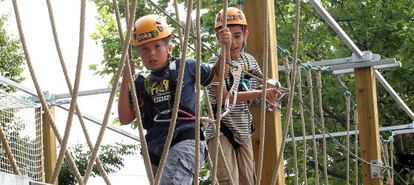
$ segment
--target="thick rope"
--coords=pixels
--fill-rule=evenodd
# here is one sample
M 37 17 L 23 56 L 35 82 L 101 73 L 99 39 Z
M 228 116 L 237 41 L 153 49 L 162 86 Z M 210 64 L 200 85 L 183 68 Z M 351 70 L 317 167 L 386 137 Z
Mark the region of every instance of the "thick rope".
M 358 185 L 359 183 L 359 174 L 358 172 L 359 168 L 359 164 L 357 159 L 355 159 L 354 174 L 355 177 L 354 178 L 355 185 Z M 354 124 L 355 133 L 357 133 L 358 129 L 359 122 L 358 121 L 358 115 L 356 107 L 353 111 L 353 121 L 355 125 Z M 358 155 L 358 134 L 355 134 L 354 145 L 354 152 L 357 157 Z
M 59 58 L 63 73 L 71 96 L 73 95 L 72 85 L 67 71 L 66 65 L 64 61 L 62 52 L 61 50 L 56 28 L 52 6 L 50 0 L 46 0 L 47 5 L 53 34 L 54 38 L 55 44 Z M 85 137 L 88 145 L 91 150 L 93 149 L 93 146 L 84 121 L 82 113 L 77 103 L 76 106 L 76 112 L 78 116 L 79 121 Z M 111 184 L 107 175 L 102 165 L 101 161 L 97 157 L 96 161 L 98 169 L 104 180 L 108 185 Z
M 390 141 L 390 165 L 393 170 L 394 168 L 394 139 L 393 137 Z M 394 184 L 394 171 L 391 171 L 391 184 Z
M 261 100 L 262 100 L 261 106 L 260 125 L 260 130 L 259 132 L 260 134 L 259 139 L 260 137 L 259 149 L 257 169 L 257 173 L 256 178 L 257 176 L 256 185 L 257 185 L 261 184 L 261 180 L 263 168 L 264 151 L 265 139 L 266 107 L 267 85 L 268 66 L 269 60 L 269 24 L 268 7 L 267 5 L 268 1 L 266 0 L 264 1 L 265 11 L 265 17 L 264 22 L 265 20 L 264 41 L 264 52 L 263 56 L 264 56 L 262 67 L 263 65 L 263 79 L 261 80 L 265 83 L 263 83 Z
M 230 184 L 234 185 L 234 182 L 230 173 L 230 171 L 224 155 L 223 152 L 222 145 L 221 147 L 221 143 L 219 140 L 219 153 L 223 160 L 225 167 L 226 172 L 229 177 Z M 207 94 L 207 89 L 205 86 L 203 89 L 204 91 L 207 103 L 208 112 L 210 116 L 210 117 L 214 117 L 213 111 L 211 105 L 208 93 Z M 208 162 L 211 167 L 213 166 L 212 163 L 210 156 L 209 154 L 207 157 Z M 195 48 L 200 47 L 200 54 L 201 52 L 201 44 L 199 46 L 195 46 L 197 47 Z M 192 28 L 192 32 L 195 32 L 193 26 L 191 26 Z M 216 183 L 218 183 L 217 179 L 215 179 Z M 197 37 L 197 39 L 199 38 L 200 40 L 201 38 L 202 37 Z M 200 30 L 199 25 L 197 29 Z M 215 129 L 214 125 L 212 125 L 213 127 L 213 129 Z M 201 42 L 201 40 L 198 42 L 201 43 Z M 199 5 L 198 3 L 197 6 Z M 199 84 L 198 82 L 197 84 Z M 194 179 L 196 179 L 195 177 Z M 201 4 L 200 5 L 201 7 Z M 201 58 L 201 55 L 200 56 Z
M 130 85 L 131 94 L 134 107 L 135 116 L 137 121 L 137 125 L 139 133 L 141 147 L 141 151 L 144 159 L 144 163 L 149 183 L 153 185 L 154 179 L 154 175 L 152 170 L 152 166 L 150 160 L 147 144 L 144 136 L 145 136 L 144 130 L 141 118 L 141 114 L 140 111 L 137 97 L 135 89 L 135 85 L 136 84 L 132 83 Z M 121 25 L 121 20 L 117 0 L 113 0 L 113 7 L 115 11 L 116 19 L 117 20 L 118 32 L 121 43 L 124 43 L 123 31 Z M 125 74 L 125 70 L 123 75 L 127 75 L 128 81 L 133 82 L 133 78 L 131 69 L 129 65 L 130 64 L 126 65 L 125 66 L 126 72 Z M 128 18 L 127 21 L 129 20 Z
M 207 157 L 207 161 L 208 165 L 210 168 L 211 170 L 213 166 L 211 157 L 210 156 L 209 154 Z M 218 184 L 218 182 L 217 177 L 215 180 L 214 178 L 214 183 Z
M 229 169 L 227 161 L 223 153 L 222 145 L 221 144 L 220 139 L 219 142 L 219 153 L 222 157 L 226 172 L 229 178 L 230 184 L 234 185 L 234 182 L 231 174 Z M 214 117 L 214 115 L 210 99 L 208 93 L 208 91 L 206 87 L 204 87 L 203 90 L 204 90 L 204 94 L 206 98 L 207 110 L 209 117 Z M 210 155 L 208 155 L 209 163 L 209 164 L 212 170 L 213 167 Z M 210 123 L 212 127 L 213 131 L 214 130 L 216 129 L 214 123 Z M 209 154 L 211 153 L 209 152 L 208 152 Z M 217 181 L 217 178 L 216 179 Z
M 282 145 L 280 149 L 278 157 L 276 163 L 276 167 L 273 172 L 272 185 L 275 185 L 279 174 L 278 172 L 281 165 L 281 164 L 286 143 L 286 139 L 288 135 L 289 127 L 291 123 L 292 112 L 293 108 L 293 103 L 297 76 L 298 66 L 298 54 L 299 46 L 300 24 L 300 0 L 296 0 L 296 16 L 295 25 L 294 52 L 294 56 L 293 67 L 294 67 L 291 79 L 291 87 L 288 100 L 287 113 L 286 123 L 283 135 L 282 141 Z
M 388 141 L 383 141 L 381 147 L 382 151 L 383 155 L 382 155 L 384 163 L 384 165 L 389 166 L 390 166 L 389 157 Z M 391 171 L 393 170 L 389 169 L 388 169 L 386 170 L 387 174 L 387 183 L 391 182 Z
M 192 3 L 193 5 L 192 0 L 188 0 L 187 12 L 186 27 L 185 31 L 184 42 L 182 43 L 181 60 L 180 67 L 178 75 L 177 86 L 175 96 L 175 100 L 173 108 L 171 122 L 169 128 L 168 134 L 164 146 L 162 154 L 158 168 L 155 180 L 155 185 L 159 185 L 161 177 L 164 167 L 169 151 L 170 146 L 172 141 L 178 114 L 178 110 L 180 101 L 181 99 L 181 93 L 182 85 L 186 63 L 187 44 L 189 39 L 189 33 L 191 23 Z
M 303 105 L 299 103 L 301 122 L 302 131 L 303 141 L 303 180 L 305 185 L 307 185 L 307 162 L 306 164 L 307 158 L 307 146 L 306 133 L 305 118 L 304 114 Z M 298 71 L 298 98 L 300 102 L 303 102 L 302 82 L 301 72 L 301 68 L 299 68 Z
M 346 107 L 346 133 L 347 131 L 346 140 L 346 147 L 349 151 L 350 145 L 350 117 L 351 111 L 350 102 L 350 98 L 347 93 L 346 95 L 345 93 Z M 346 152 L 346 184 L 349 184 L 350 180 L 350 156 L 348 152 Z
M 137 122 L 137 125 L 140 139 L 141 149 L 142 154 L 144 159 L 144 163 L 146 170 L 147 176 L 150 183 L 151 184 L 153 184 L 154 180 L 154 176 L 152 168 L 152 165 L 150 160 L 149 153 L 145 136 L 143 125 L 142 123 L 140 110 L 138 101 L 135 89 L 136 89 L 135 85 L 134 83 L 130 83 L 130 92 L 131 94 L 134 107 L 134 111 Z M 131 69 L 129 65 L 125 65 L 124 67 L 126 71 L 124 71 L 125 74 L 130 82 L 133 82 L 133 78 Z
M 13 173 L 16 175 L 21 175 L 21 173 L 18 166 L 13 154 L 9 145 L 7 141 L 7 139 L 3 131 L 3 128 L 0 124 L 0 138 L 5 151 L 10 164 L 12 167 Z
M 215 179 L 217 175 L 218 153 L 219 143 L 220 138 L 219 138 L 221 118 L 221 113 L 223 101 L 223 97 L 222 99 L 224 88 L 224 81 L 225 65 L 227 61 L 227 55 L 229 51 L 228 48 L 226 48 L 224 44 L 222 44 L 221 51 L 221 61 L 217 61 L 217 62 L 221 62 L 220 69 L 220 77 L 219 90 L 218 94 L 219 94 L 217 101 L 217 109 L 215 127 L 216 125 L 215 134 L 213 148 L 213 164 L 212 179 Z M 228 0 L 224 0 L 223 15 L 223 21 L 222 28 L 228 27 L 227 26 L 227 14 Z M 215 185 L 214 181 L 212 185 Z
M 356 159 L 368 165 L 382 168 L 387 169 L 395 170 L 389 166 L 381 165 L 372 163 L 364 159 L 363 159 L 350 151 L 336 139 L 332 135 L 331 133 L 326 130 L 326 128 L 322 127 L 321 126 L 321 124 L 317 117 L 313 114 L 311 112 L 311 110 L 310 110 L 304 106 L 307 112 L 316 122 L 321 128 L 321 130 L 325 130 L 326 134 L 338 145 L 345 151 L 347 152 Z M 397 175 L 404 184 L 408 185 L 408 183 L 397 173 L 396 173 Z M 299 102 L 302 104 L 303 104 L 303 102 Z
M 201 1 L 197 0 L 196 7 L 196 38 L 197 38 L 195 43 L 196 53 L 196 97 L 195 114 L 196 118 L 195 123 L 195 155 L 194 168 L 195 170 L 193 184 L 195 185 L 199 185 L 199 181 L 200 161 L 200 128 L 201 106 L 201 89 L 200 85 L 201 79 L 200 77 L 201 73 L 201 34 L 200 32 L 201 28 L 200 17 Z M 181 33 L 179 30 L 180 38 L 181 40 Z M 174 0 L 175 5 L 177 2 L 177 0 Z M 179 19 L 179 18 L 178 14 L 177 14 L 176 18 Z M 177 13 L 179 12 L 177 10 L 176 13 Z
M 175 18 L 176 22 L 180 23 L 178 22 L 180 22 L 180 18 L 178 6 L 178 1 L 176 0 L 174 0 L 173 5 L 174 5 L 175 15 L 176 15 Z M 182 34 L 182 30 L 178 25 L 176 28 L 178 32 L 178 35 L 180 48 L 182 47 L 183 39 Z M 197 40 L 198 39 L 198 35 L 196 35 Z
M 319 185 L 319 169 L 318 158 L 317 145 L 315 137 L 315 129 L 316 131 L 315 119 L 314 117 L 310 117 L 311 124 L 311 128 L 313 145 L 313 151 L 315 174 L 315 183 L 318 185 Z M 315 115 L 314 101 L 313 86 L 311 69 L 307 69 L 307 79 L 309 92 L 311 112 L 312 115 Z
M 125 22 L 127 26 L 127 28 L 132 28 L 128 21 L 130 16 L 129 17 L 130 13 L 129 2 L 128 0 L 124 0 L 125 14 Z
M 325 128 L 324 113 L 323 109 L 322 94 L 322 85 L 321 72 L 319 69 L 316 74 L 317 82 L 318 101 L 319 105 L 320 121 L 321 123 L 323 128 Z M 326 142 L 325 131 L 323 131 L 322 134 L 323 138 L 322 139 L 323 148 L 322 146 L 323 154 L 323 167 L 325 184 L 329 184 L 327 168 L 327 159 Z
M 49 119 L 50 123 L 51 126 L 54 132 L 59 143 L 61 143 L 62 139 L 59 133 L 54 120 L 51 115 L 53 115 L 52 114 L 48 106 L 44 96 L 38 83 L 36 75 L 33 68 L 28 50 L 25 39 L 19 13 L 18 7 L 16 1 L 17 0 L 13 0 L 13 6 L 15 14 L 20 38 L 28 67 L 29 71 L 35 87 L 38 96 L 40 100 L 41 104 L 45 111 L 47 119 Z M 75 177 L 78 181 L 80 185 L 82 185 L 81 179 L 82 179 L 74 161 L 74 160 L 69 151 L 66 151 L 66 157 L 73 172 Z
M 59 175 L 62 164 L 63 164 L 64 156 L 67 146 L 72 124 L 73 116 L 75 109 L 76 106 L 79 89 L 81 74 L 82 65 L 83 59 L 84 44 L 85 26 L 85 16 L 86 4 L 86 0 L 82 0 L 81 2 L 81 6 L 80 25 L 79 38 L 78 55 L 74 86 L 69 110 L 68 117 L 62 143 L 61 144 L 59 154 L 57 158 L 56 165 L 49 182 L 54 183 L 57 179 Z
M 297 157 L 296 142 L 294 132 L 293 120 L 291 116 L 291 120 L 292 124 L 290 124 L 290 131 L 291 135 L 290 136 L 292 139 L 292 150 L 295 172 L 294 170 L 295 175 L 294 180 L 295 185 L 298 185 L 299 178 L 298 180 L 299 174 Z M 291 69 L 289 67 L 289 60 L 286 54 L 284 57 L 285 73 L 287 84 L 288 89 L 291 89 L 291 85 L 290 74 Z
M 93 164 L 97 156 L 99 147 L 102 141 L 106 128 L 108 124 L 109 116 L 111 114 L 111 110 L 113 102 L 115 97 L 115 93 L 117 89 L 119 81 L 122 71 L 123 68 L 128 55 L 127 52 L 128 52 L 129 44 L 131 39 L 131 35 L 132 29 L 128 29 L 126 39 L 122 47 L 122 53 L 121 60 L 114 78 L 114 84 L 111 90 L 110 96 L 109 97 L 108 102 L 103 121 L 97 140 L 95 144 L 94 149 L 91 155 L 91 159 L 89 160 L 88 164 L 83 181 L 86 183 L 92 171 Z M 137 2 L 137 0 L 134 0 L 131 6 L 133 7 L 130 17 L 129 22 L 131 26 L 134 19 Z

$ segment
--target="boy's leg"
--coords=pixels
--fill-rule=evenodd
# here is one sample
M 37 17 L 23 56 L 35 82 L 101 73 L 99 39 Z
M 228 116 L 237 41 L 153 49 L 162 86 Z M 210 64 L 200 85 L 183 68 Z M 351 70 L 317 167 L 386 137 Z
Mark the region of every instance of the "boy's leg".
M 255 170 L 253 154 L 253 151 L 251 139 L 250 137 L 247 142 L 239 147 L 236 151 L 239 173 L 239 181 L 242 183 L 239 185 L 246 185 L 255 184 Z
M 185 140 L 178 143 L 171 147 L 166 161 L 160 183 L 162 185 L 191 185 L 193 180 L 194 171 L 195 171 L 194 167 L 195 153 L 194 151 L 195 147 L 195 140 L 188 139 L 190 140 Z M 206 153 L 205 152 L 206 146 L 205 141 L 202 140 L 200 150 L 200 166 L 203 166 Z
M 220 136 L 220 140 L 223 150 L 224 155 L 231 174 L 235 185 L 239 185 L 239 175 L 235 150 L 227 138 L 227 137 L 221 134 Z M 217 178 L 218 180 L 220 185 L 229 185 L 230 181 L 226 171 L 224 161 L 219 152 L 218 154 L 219 158 L 218 159 L 217 174 Z M 210 154 L 212 160 L 214 160 L 212 153 L 213 153 L 214 145 L 214 138 L 207 140 L 207 144 L 209 151 L 209 156 Z

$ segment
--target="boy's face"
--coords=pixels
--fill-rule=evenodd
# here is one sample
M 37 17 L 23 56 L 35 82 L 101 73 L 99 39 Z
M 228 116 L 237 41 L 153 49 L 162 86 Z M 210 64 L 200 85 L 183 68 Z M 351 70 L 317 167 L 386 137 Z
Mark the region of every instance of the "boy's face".
M 232 42 L 230 50 L 230 54 L 232 59 L 236 59 L 240 58 L 240 54 L 242 49 L 244 46 L 243 44 L 245 40 L 246 40 L 248 35 L 248 31 L 243 29 L 243 26 L 239 25 L 229 25 L 228 28 L 229 28 L 231 33 L 232 33 Z
M 166 64 L 168 59 L 168 55 L 172 50 L 172 45 L 171 43 L 161 39 L 161 40 L 154 41 L 146 43 L 137 47 L 137 50 L 140 57 L 142 61 L 144 66 L 149 70 L 154 71 L 158 71 L 164 68 Z

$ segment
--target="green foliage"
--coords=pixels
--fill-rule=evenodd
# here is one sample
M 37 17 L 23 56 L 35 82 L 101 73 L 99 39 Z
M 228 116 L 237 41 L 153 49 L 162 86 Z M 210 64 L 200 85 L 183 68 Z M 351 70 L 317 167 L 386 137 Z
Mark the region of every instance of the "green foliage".
M 4 15 L 0 15 L 0 75 L 14 81 L 19 82 L 23 81 L 24 77 L 22 75 L 23 69 L 24 71 L 23 64 L 24 58 L 22 50 L 20 43 L 17 39 L 11 37 L 6 31 L 4 27 L 5 22 L 8 18 Z M 7 92 L 11 92 L 15 90 L 11 87 L 0 84 L 0 89 L 1 89 Z
M 101 146 L 99 154 L 99 158 L 102 164 L 104 169 L 108 174 L 117 172 L 119 170 L 124 166 L 124 157 L 137 154 L 137 146 L 133 145 L 127 145 L 120 143 L 114 143 L 116 144 L 105 145 Z M 91 151 L 85 148 L 87 147 L 81 144 L 77 144 L 69 147 L 69 150 L 73 152 L 73 154 L 77 168 L 78 168 L 81 175 L 84 175 L 89 161 L 91 156 Z M 59 176 L 59 185 L 73 185 L 76 183 L 76 179 L 66 159 L 62 165 L 62 167 Z M 99 171 L 95 164 L 91 175 L 94 176 L 100 175 Z
M 410 7 L 414 5 L 413 1 L 394 1 L 390 3 L 380 0 L 363 1 L 346 0 L 342 1 L 322 1 L 322 3 L 361 50 L 369 50 L 380 55 L 384 58 L 396 58 L 402 62 L 403 66 L 399 68 L 388 69 L 380 71 L 410 108 L 414 108 L 413 83 L 413 47 L 414 25 L 412 17 L 414 13 Z M 303 61 L 325 60 L 350 56 L 351 52 L 328 26 L 316 12 L 310 4 L 301 3 L 301 34 L 299 52 L 299 58 Z M 333 75 L 325 74 L 323 78 L 323 103 L 326 128 L 331 132 L 344 131 L 346 118 L 343 92 L 339 87 L 337 80 Z M 293 1 L 275 1 L 278 45 L 286 47 L 293 46 L 293 39 L 295 15 L 295 5 Z M 410 118 L 402 111 L 381 85 L 377 85 L 377 89 L 380 123 L 385 126 L 411 123 Z M 340 170 L 330 171 L 329 169 L 344 169 L 343 156 L 344 150 L 328 139 L 328 172 L 331 178 L 335 178 L 338 183 L 345 177 L 345 171 Z M 396 156 L 409 154 L 413 154 L 412 142 L 402 142 L 406 141 L 413 141 L 413 137 L 409 135 L 396 137 L 396 145 L 402 145 L 401 149 L 396 151 Z M 349 91 L 354 95 L 355 89 L 354 76 L 350 74 L 341 76 Z M 301 135 L 300 118 L 297 105 L 294 112 L 295 135 Z M 319 110 L 316 91 L 316 78 L 313 79 L 315 102 L 315 112 L 319 118 Z M 304 102 L 309 108 L 309 89 L 304 89 Z M 287 157 L 288 163 L 286 171 L 293 171 L 292 158 Z M 309 180 L 314 178 L 312 165 L 307 164 L 310 171 Z M 303 146 L 301 142 L 296 144 L 298 151 L 301 155 Z M 287 177 L 289 184 L 293 183 L 293 178 Z M 320 165 L 323 159 L 320 154 L 318 158 Z M 345 144 L 344 138 L 339 138 L 340 143 Z M 310 125 L 308 125 L 307 134 L 310 134 Z M 312 152 L 311 147 L 308 142 L 308 150 Z M 284 156 L 291 156 L 290 150 Z M 307 156 L 311 158 L 312 153 L 309 151 Z M 322 166 L 318 169 L 322 175 Z M 306 77 L 301 80 L 306 83 Z M 354 172 L 351 167 L 351 177 Z M 397 178 L 396 184 L 401 183 Z M 401 167 L 396 167 L 397 172 Z M 285 48 L 291 51 L 293 48 Z M 316 133 L 322 133 L 318 129 Z M 321 141 L 317 145 L 321 147 Z M 317 153 L 321 154 L 320 148 Z
M 211 181 L 210 175 L 210 171 L 207 167 L 206 165 L 202 168 L 201 168 L 200 172 L 199 181 L 199 185 L 208 185 L 212 184 Z

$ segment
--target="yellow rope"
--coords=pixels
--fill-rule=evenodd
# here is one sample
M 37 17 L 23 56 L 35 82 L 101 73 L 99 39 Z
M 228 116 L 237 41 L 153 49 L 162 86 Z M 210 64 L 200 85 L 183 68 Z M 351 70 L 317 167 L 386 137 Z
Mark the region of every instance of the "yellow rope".
M 222 44 L 221 53 L 221 61 L 217 61 L 217 62 L 221 62 L 220 69 L 220 73 L 219 96 L 217 102 L 216 123 L 215 121 L 216 126 L 215 133 L 213 148 L 213 164 L 212 179 L 215 179 L 217 175 L 218 154 L 219 142 L 220 125 L 221 121 L 221 114 L 223 98 L 221 97 L 223 96 L 224 80 L 225 64 L 228 59 L 227 57 L 229 50 L 224 44 Z M 227 27 L 227 13 L 228 1 L 224 0 L 223 17 L 223 23 L 222 27 L 224 28 Z M 213 180 L 213 185 L 216 183 Z
M 13 6 L 16 18 L 19 34 L 26 60 L 29 71 L 35 87 L 36 91 L 36 92 L 45 111 L 47 119 L 49 119 L 52 128 L 55 133 L 57 139 L 60 144 L 62 140 L 62 139 L 59 133 L 54 120 L 51 115 L 51 112 L 47 104 L 36 77 L 31 61 L 24 35 L 19 12 L 16 0 L 13 0 Z M 71 168 L 72 169 L 76 179 L 81 182 L 78 184 L 82 185 L 83 183 L 81 181 L 81 176 L 71 155 L 69 151 L 66 151 L 66 157 L 69 162 L 69 164 Z
M 88 165 L 86 169 L 83 181 L 84 181 L 85 185 L 92 171 L 92 168 L 95 160 L 97 156 L 99 147 L 102 141 L 106 128 L 108 124 L 109 116 L 111 114 L 111 110 L 117 88 L 122 71 L 123 68 L 128 55 L 127 53 L 129 46 L 130 41 L 131 39 L 131 35 L 132 29 L 128 29 L 126 39 L 122 47 L 122 54 L 120 63 L 118 67 L 118 69 L 114 77 L 114 84 L 111 90 L 111 92 L 108 101 L 102 125 L 95 144 L 94 149 L 92 152 L 91 157 L 88 163 Z M 132 4 L 133 9 L 132 9 L 129 21 L 129 22 L 131 26 L 134 19 L 137 2 L 138 1 L 134 0 Z
M 351 113 L 350 102 L 351 104 L 349 95 L 348 97 L 349 93 L 345 94 L 346 106 L 346 133 L 347 131 L 346 140 L 346 146 L 347 150 L 348 150 L 349 150 L 350 146 L 350 115 Z M 350 180 L 350 156 L 348 151 L 347 151 L 346 152 L 346 184 L 349 184 Z
M 285 148 L 286 140 L 291 122 L 292 112 L 293 108 L 293 103 L 297 76 L 298 66 L 298 53 L 300 29 L 300 0 L 296 0 L 296 12 L 295 29 L 294 50 L 293 72 L 291 75 L 291 87 L 288 100 L 287 113 L 286 123 L 284 131 L 281 145 L 281 149 L 279 151 L 279 155 L 276 162 L 276 167 L 273 172 L 272 183 L 272 185 L 275 185 L 279 174 L 278 172 L 282 162 L 283 154 Z
M 391 169 L 394 169 L 394 139 L 392 138 L 390 142 L 390 163 Z M 394 170 L 391 170 L 391 183 L 394 184 Z
M 60 47 L 54 20 L 53 11 L 51 5 L 50 0 L 47 0 L 48 9 L 49 11 L 49 15 L 51 23 L 56 46 L 61 65 L 70 94 L 73 95 L 72 86 L 71 82 L 70 81 L 66 67 Z M 76 104 L 75 106 L 78 117 L 79 120 L 86 139 L 89 147 L 92 151 L 93 147 L 89 135 L 84 122 L 82 114 L 78 105 Z M 107 175 L 104 169 L 103 169 L 101 161 L 97 157 L 96 161 L 98 169 L 107 184 L 111 184 Z
M 200 17 L 201 1 L 197 0 L 196 7 L 196 42 L 194 42 L 196 46 L 195 45 L 196 51 L 196 83 L 196 97 L 195 114 L 196 118 L 195 123 L 195 155 L 194 168 L 195 170 L 193 183 L 194 185 L 198 185 L 199 183 L 200 159 L 200 128 L 201 106 L 201 98 L 200 100 L 201 90 L 200 84 L 201 80 L 200 78 L 201 72 L 201 34 L 200 32 L 201 28 L 200 21 Z M 176 18 L 179 19 L 179 15 L 177 13 Z M 178 0 L 174 0 L 176 6 L 177 1 Z M 181 34 L 180 35 L 180 40 L 181 38 Z M 175 12 L 178 13 L 178 11 Z M 180 31 L 178 32 L 181 33 Z
M 147 144 L 144 136 L 145 136 L 144 130 L 141 118 L 141 114 L 140 111 L 137 97 L 135 89 L 135 83 L 130 83 L 130 90 L 134 107 L 134 111 L 137 122 L 137 125 L 139 133 L 141 147 L 141 151 L 144 159 L 144 164 L 146 171 L 149 183 L 153 184 L 154 179 L 154 175 L 152 170 L 152 166 L 150 160 Z M 121 43 L 124 43 L 123 30 L 122 32 L 121 20 L 117 0 L 113 0 L 113 7 L 115 11 L 116 21 L 117 19 L 118 32 Z M 133 82 L 133 73 L 130 68 L 129 64 L 125 65 L 126 73 L 122 75 L 127 75 L 129 81 Z M 129 17 L 130 16 L 126 16 L 126 20 L 128 23 Z
M 13 154 L 7 141 L 7 139 L 3 131 L 3 127 L 1 125 L 0 128 L 0 138 L 3 146 L 6 153 L 6 155 L 12 167 L 13 173 L 16 175 L 21 175 L 21 173 L 15 159 Z
M 52 29 L 53 34 L 54 38 L 55 44 L 59 58 L 63 73 L 71 96 L 73 95 L 72 85 L 67 71 L 66 65 L 64 61 L 62 52 L 60 46 L 56 28 L 52 6 L 50 0 L 46 0 Z M 88 145 L 91 150 L 93 149 L 93 146 L 88 133 L 85 122 L 84 121 L 82 113 L 80 110 L 79 106 L 76 104 L 75 106 L 79 121 L 85 137 Z M 98 169 L 104 180 L 108 185 L 111 184 L 107 175 L 102 165 L 101 161 L 97 157 L 96 161 Z
M 385 166 L 389 166 L 390 162 L 389 161 L 390 157 L 389 159 L 389 154 L 388 143 L 386 142 L 382 142 L 381 149 L 383 154 L 382 156 L 384 163 Z M 387 182 L 390 182 L 391 180 L 391 173 L 392 169 L 389 168 L 386 170 L 387 174 Z
M 315 137 L 315 132 L 316 128 L 315 121 L 315 117 L 311 117 L 310 119 L 311 123 L 312 138 L 313 144 L 313 153 L 315 173 L 315 183 L 318 185 L 319 185 L 319 173 L 317 149 L 317 145 Z M 315 115 L 314 101 L 313 90 L 312 76 L 311 69 L 308 69 L 307 72 L 307 79 L 309 92 L 310 102 L 311 111 L 311 115 Z
M 301 122 L 302 131 L 303 143 L 303 180 L 305 185 L 307 185 L 307 162 L 306 164 L 307 158 L 307 148 L 306 131 L 305 120 L 303 104 L 299 103 L 300 112 Z M 302 82 L 301 72 L 301 68 L 298 68 L 298 96 L 299 102 L 303 102 Z
M 207 161 L 208 165 L 210 168 L 211 170 L 213 166 L 211 157 L 210 156 L 209 154 L 207 157 Z M 216 177 L 214 180 L 214 183 L 218 184 L 218 181 Z
M 358 185 L 359 183 L 359 172 L 358 174 L 359 167 L 358 160 L 359 159 L 355 158 L 355 164 L 354 169 L 355 177 L 355 185 Z M 358 115 L 356 107 L 353 112 L 353 115 L 355 127 L 355 133 L 357 133 L 358 129 L 359 122 L 358 121 Z M 354 148 L 354 152 L 357 157 L 358 155 L 358 134 L 355 134 Z
M 293 120 L 291 116 L 290 132 L 291 133 L 290 137 L 292 138 L 292 150 L 295 172 L 294 170 L 295 175 L 294 180 L 295 185 L 298 185 L 298 166 L 297 157 L 296 142 L 294 132 Z M 285 69 L 285 73 L 287 84 L 288 89 L 291 89 L 290 70 L 291 71 L 289 67 L 289 62 L 288 55 L 285 55 L 284 58 Z
M 232 175 L 230 172 L 227 161 L 223 153 L 222 145 L 221 144 L 220 139 L 219 141 L 219 153 L 222 157 L 226 172 L 229 178 L 230 184 L 234 185 L 234 181 L 233 180 Z M 202 89 L 204 90 L 204 94 L 206 98 L 207 109 L 209 116 L 210 117 L 214 117 L 213 111 L 212 109 L 211 102 L 209 97 L 207 88 L 205 87 Z M 210 155 L 208 155 L 209 164 L 212 169 L 213 167 Z M 210 123 L 212 127 L 213 131 L 214 130 L 216 129 L 214 123 Z M 209 152 L 208 152 L 209 154 L 211 153 Z M 214 179 L 217 180 L 217 179 L 218 178 Z
M 318 100 L 319 105 L 320 121 L 321 124 L 323 128 L 325 128 L 324 113 L 323 109 L 322 94 L 322 86 L 321 71 L 317 71 L 316 75 L 317 81 L 318 96 L 319 102 Z M 327 157 L 326 144 L 325 129 L 322 130 L 323 142 L 322 140 L 323 146 L 322 148 L 323 152 L 323 167 L 325 184 L 329 184 L 327 168 Z
M 60 150 L 57 159 L 55 168 L 50 179 L 50 182 L 53 183 L 57 180 L 58 177 L 63 163 L 64 157 L 66 151 L 71 129 L 73 117 L 75 110 L 77 99 L 78 96 L 81 73 L 83 58 L 84 43 L 85 23 L 85 16 L 86 4 L 86 0 L 82 0 L 81 3 L 80 29 L 79 38 L 78 55 L 74 86 L 72 95 L 71 100 L 69 111 L 63 138 L 60 148 Z
M 178 23 L 180 22 L 180 17 L 178 8 L 178 4 L 177 0 L 173 0 L 175 1 L 173 3 L 176 17 L 175 18 Z M 181 48 L 182 46 L 183 41 L 182 38 L 183 40 L 182 35 L 182 30 L 178 25 L 176 28 L 178 32 L 179 38 L 179 42 Z
M 187 44 L 188 43 L 191 21 L 192 3 L 193 5 L 192 0 L 189 0 L 187 6 L 187 13 L 186 26 L 184 40 L 183 45 L 182 43 L 181 60 L 180 67 L 178 75 L 177 86 L 175 96 L 175 100 L 173 108 L 171 122 L 169 127 L 169 131 L 164 146 L 162 154 L 158 168 L 155 180 L 155 185 L 159 185 L 161 177 L 167 157 L 169 152 L 169 148 L 172 140 L 173 138 L 173 134 L 175 129 L 176 121 L 178 114 L 178 110 L 181 97 L 182 81 L 183 83 L 184 72 L 186 64 L 186 60 Z
M 267 5 L 268 1 L 266 0 L 264 1 L 265 11 L 265 20 L 264 18 L 265 23 L 264 44 L 264 57 L 262 67 L 263 65 L 263 71 L 262 86 L 263 84 L 261 100 L 262 99 L 261 109 L 260 124 L 260 132 L 259 130 L 260 136 L 259 150 L 258 159 L 257 173 L 256 178 L 257 176 L 256 185 L 257 185 L 261 184 L 261 180 L 263 168 L 264 149 L 265 141 L 265 134 L 266 112 L 266 107 L 267 85 L 267 76 L 268 72 L 269 54 L 269 24 L 268 7 Z

